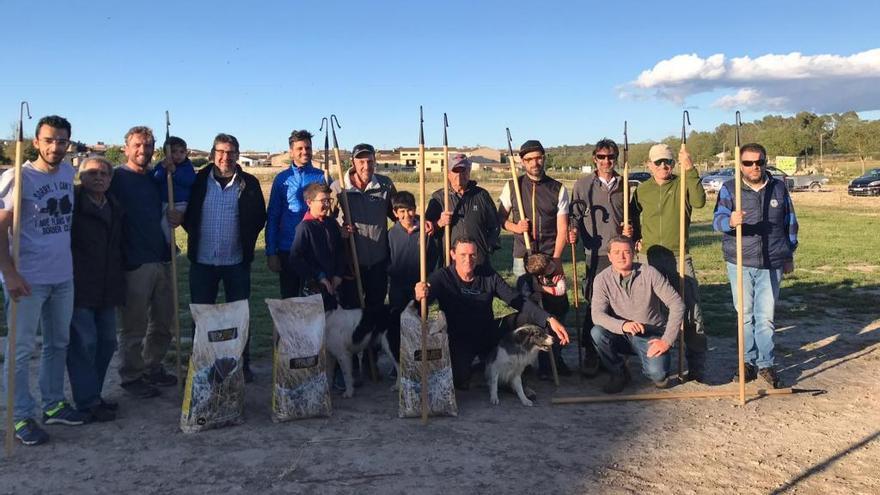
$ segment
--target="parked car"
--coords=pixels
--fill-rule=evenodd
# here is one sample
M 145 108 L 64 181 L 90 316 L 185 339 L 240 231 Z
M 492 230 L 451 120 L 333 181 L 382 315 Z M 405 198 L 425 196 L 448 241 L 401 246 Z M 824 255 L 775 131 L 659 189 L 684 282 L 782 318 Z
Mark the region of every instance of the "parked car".
M 651 178 L 651 174 L 648 172 L 631 172 L 628 177 L 628 182 L 631 187 L 636 187 L 643 182 Z
M 829 182 L 828 178 L 821 174 L 799 175 L 789 175 L 773 167 L 768 167 L 768 171 L 775 176 L 780 177 L 784 177 L 789 190 L 794 191 L 809 191 L 816 192 L 821 191 L 823 186 Z
M 851 181 L 848 186 L 848 194 L 854 196 L 876 196 L 880 195 L 880 168 L 875 168 L 870 170 L 864 175 L 857 178 Z
M 795 181 L 793 180 L 792 176 L 790 176 L 784 172 L 769 165 L 766 169 L 768 173 L 769 173 L 776 178 L 783 181 L 785 183 L 787 190 L 792 191 L 794 190 Z
M 733 168 L 726 168 L 713 171 L 701 178 L 701 183 L 706 193 L 717 193 L 725 182 L 733 177 Z

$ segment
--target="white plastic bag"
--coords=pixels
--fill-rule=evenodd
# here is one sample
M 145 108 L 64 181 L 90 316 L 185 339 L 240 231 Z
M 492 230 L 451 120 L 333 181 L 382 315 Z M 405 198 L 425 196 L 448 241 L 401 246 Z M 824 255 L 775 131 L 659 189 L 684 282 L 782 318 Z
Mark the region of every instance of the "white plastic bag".
M 448 344 L 447 325 L 444 313 L 439 311 L 436 319 L 428 321 L 427 357 L 428 369 L 428 395 L 429 415 L 438 416 L 458 416 Z M 400 328 L 401 334 L 399 393 L 399 418 L 419 417 L 421 413 L 421 330 L 422 324 L 420 315 L 414 303 L 410 303 L 401 314 Z

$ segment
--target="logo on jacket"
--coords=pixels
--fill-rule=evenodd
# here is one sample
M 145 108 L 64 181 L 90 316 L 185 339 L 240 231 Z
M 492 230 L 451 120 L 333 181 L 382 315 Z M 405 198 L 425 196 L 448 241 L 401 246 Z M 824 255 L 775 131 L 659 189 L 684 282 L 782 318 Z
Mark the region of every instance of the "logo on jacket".
M 777 199 L 773 198 L 775 199 L 771 199 L 770 204 L 770 206 L 774 208 L 778 207 L 779 204 Z

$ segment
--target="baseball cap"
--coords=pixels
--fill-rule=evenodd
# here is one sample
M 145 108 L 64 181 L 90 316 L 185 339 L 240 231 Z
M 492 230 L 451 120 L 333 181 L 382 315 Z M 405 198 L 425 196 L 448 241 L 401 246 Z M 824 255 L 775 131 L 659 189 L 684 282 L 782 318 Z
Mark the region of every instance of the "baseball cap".
M 540 151 L 544 155 L 545 151 L 540 141 L 536 140 L 528 140 L 522 144 L 520 148 L 519 153 L 521 159 L 525 154 L 536 151 Z
M 451 156 L 450 161 L 450 169 L 454 171 L 458 169 L 471 169 L 472 164 L 465 154 L 459 153 Z
M 653 163 L 659 160 L 664 159 L 669 160 L 675 163 L 675 159 L 671 149 L 667 144 L 656 144 L 651 147 L 649 151 L 649 160 Z
M 352 151 L 352 157 L 355 158 L 364 157 L 362 156 L 366 154 L 375 155 L 375 150 L 373 146 L 365 143 L 360 143 L 355 146 Z

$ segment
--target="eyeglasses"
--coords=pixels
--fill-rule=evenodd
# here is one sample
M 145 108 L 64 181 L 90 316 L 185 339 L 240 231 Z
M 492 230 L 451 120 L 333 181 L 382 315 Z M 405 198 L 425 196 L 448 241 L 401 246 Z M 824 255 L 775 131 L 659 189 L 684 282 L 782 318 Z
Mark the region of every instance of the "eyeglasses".
M 759 167 L 763 167 L 767 164 L 765 159 L 761 159 L 759 160 L 741 160 L 741 165 L 748 168 L 757 166 Z
M 323 205 L 332 205 L 334 200 L 333 198 L 323 198 L 321 199 L 313 199 L 308 201 L 311 202 L 315 202 L 315 201 L 319 202 Z
M 661 166 L 671 168 L 673 167 L 675 163 L 674 160 L 666 159 L 660 159 L 653 162 L 654 165 L 659 167 Z
M 598 160 L 606 160 L 613 161 L 617 159 L 617 155 L 615 154 L 596 154 L 595 157 Z

